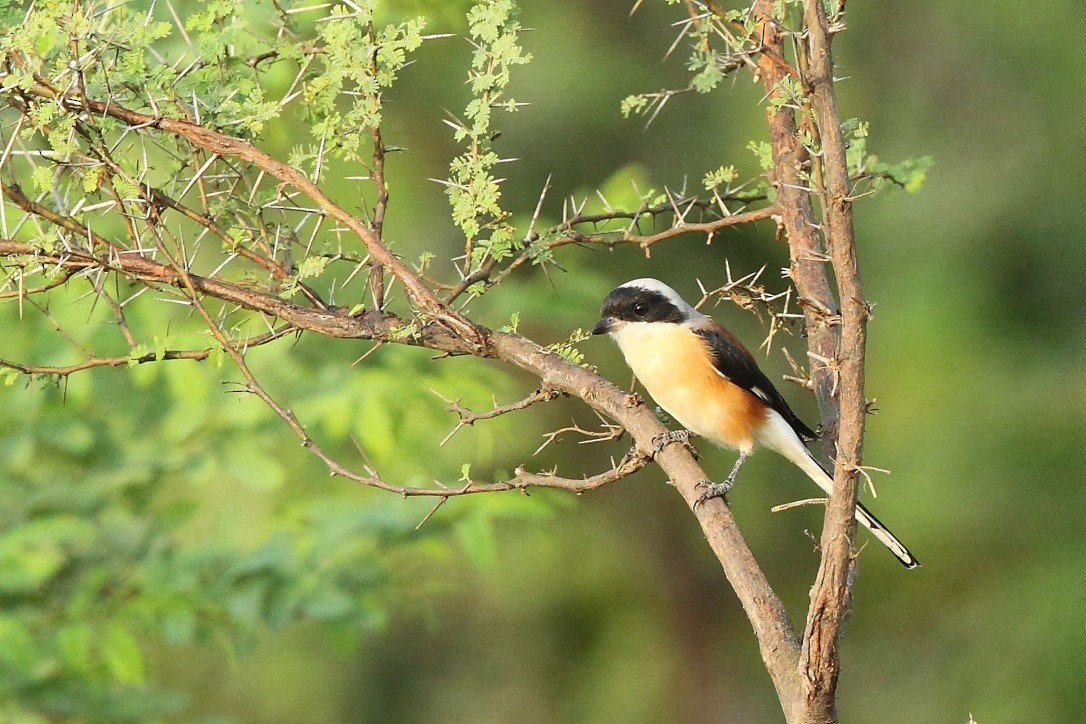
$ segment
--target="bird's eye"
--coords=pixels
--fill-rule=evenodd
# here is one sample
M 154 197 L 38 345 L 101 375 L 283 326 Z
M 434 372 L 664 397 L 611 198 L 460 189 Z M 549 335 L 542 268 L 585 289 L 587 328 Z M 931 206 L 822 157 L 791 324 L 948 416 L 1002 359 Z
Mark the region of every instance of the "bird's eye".
M 649 310 L 649 305 L 644 302 L 640 302 L 635 304 L 633 310 L 636 316 L 641 317 L 645 316 Z

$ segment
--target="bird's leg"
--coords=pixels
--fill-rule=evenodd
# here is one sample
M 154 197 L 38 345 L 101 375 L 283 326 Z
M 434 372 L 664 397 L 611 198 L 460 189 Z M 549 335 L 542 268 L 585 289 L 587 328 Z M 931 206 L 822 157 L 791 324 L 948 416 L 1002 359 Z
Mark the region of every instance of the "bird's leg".
M 723 483 L 716 483 L 706 480 L 699 483 L 707 489 L 703 492 L 695 502 L 694 507 L 695 511 L 699 505 L 712 498 L 723 498 L 733 485 L 739 471 L 749 454 L 749 452 L 740 452 L 739 456 L 729 475 Z
M 741 467 L 750 453 L 748 452 L 742 451 L 728 476 L 723 484 L 728 490 L 733 484 Z
M 664 447 L 673 442 L 679 442 L 686 446 L 695 458 L 699 457 L 698 451 L 689 441 L 692 434 L 689 430 L 683 429 L 677 430 L 669 430 L 653 437 L 652 442 L 652 455 L 654 457 L 662 451 Z

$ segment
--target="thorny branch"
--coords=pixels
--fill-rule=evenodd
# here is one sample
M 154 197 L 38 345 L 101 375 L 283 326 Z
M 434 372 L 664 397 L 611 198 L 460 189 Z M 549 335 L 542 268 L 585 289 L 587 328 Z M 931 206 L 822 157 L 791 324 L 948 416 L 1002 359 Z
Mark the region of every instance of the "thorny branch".
M 459 400 L 451 400 L 435 392 L 440 397 L 447 403 L 447 409 L 457 414 L 459 418 L 454 428 L 439 442 L 439 447 L 444 446 L 462 427 L 471 426 L 480 421 L 494 418 L 508 413 L 525 409 L 536 403 L 551 400 L 559 396 L 558 391 L 542 388 L 521 400 L 504 405 L 499 405 L 495 399 L 492 409 L 485 412 L 477 413 L 463 406 Z
M 847 614 L 854 577 L 854 515 L 866 409 L 864 394 L 864 347 L 869 308 L 864 299 L 857 270 L 844 143 L 834 95 L 829 23 L 821 0 L 803 0 L 806 37 L 797 44 L 798 66 L 807 104 L 799 122 L 821 141 L 821 153 L 812 155 L 799 139 L 795 107 L 786 102 L 768 111 L 778 201 L 791 255 L 791 270 L 806 317 L 811 359 L 823 363 L 812 367 L 811 379 L 820 407 L 824 439 L 836 466 L 834 488 L 827 509 L 821 542 L 823 553 L 799 657 L 791 671 L 772 672 L 787 719 L 798 722 L 836 722 L 835 692 L 840 665 L 837 644 L 841 624 Z M 792 69 L 781 64 L 786 33 L 775 17 L 773 0 L 756 0 L 752 10 L 761 44 L 767 51 L 756 57 L 769 98 L 781 93 L 781 81 Z M 832 264 L 842 307 L 833 296 L 824 265 Z M 722 24 L 729 22 L 713 0 L 707 4 Z M 822 218 L 816 213 L 814 199 L 818 199 Z M 814 171 L 805 177 L 804 168 Z
M 761 319 L 763 308 L 769 313 L 768 334 L 759 347 L 768 353 L 772 348 L 773 340 L 778 333 L 786 328 L 787 323 L 798 318 L 802 319 L 802 314 L 789 311 L 793 293 L 792 286 L 781 292 L 771 293 L 759 281 L 766 267 L 765 266 L 738 279 L 733 279 L 730 263 L 725 261 L 726 282 L 714 290 L 707 290 L 699 283 L 703 297 L 693 306 L 698 309 L 715 297 L 719 300 L 726 298 L 742 309 L 752 312 Z M 788 349 L 782 348 L 786 355 Z
M 864 389 L 865 375 L 866 324 L 871 312 L 859 279 L 845 148 L 834 90 L 829 24 L 822 0 L 805 0 L 804 17 L 808 32 L 807 75 L 810 102 L 822 144 L 821 173 L 824 188 L 822 209 L 826 244 L 832 260 L 841 312 L 841 337 L 838 360 L 840 426 L 837 447 L 834 489 L 827 507 L 821 543 L 823 553 L 810 606 L 801 657 L 806 676 L 806 699 L 814 716 L 831 719 L 836 717 L 835 696 L 840 666 L 838 643 L 841 626 L 848 612 L 853 581 L 855 517 L 867 406 Z
M 24 374 L 53 376 L 62 378 L 81 371 L 98 367 L 117 367 L 163 361 L 176 360 L 202 361 L 208 359 L 214 352 L 213 348 L 183 350 L 169 349 L 158 352 L 149 352 L 143 355 L 131 356 L 100 357 L 91 355 L 81 362 L 63 366 L 31 365 L 0 358 L 0 366 L 16 370 Z M 276 330 L 233 343 L 246 350 L 254 348 L 275 340 L 293 331 L 293 327 L 287 324 Z
M 610 248 L 628 244 L 637 245 L 650 257 L 652 245 L 689 233 L 706 234 L 708 244 L 712 242 L 716 233 L 724 229 L 756 221 L 771 219 L 778 215 L 774 204 L 750 211 L 733 211 L 726 206 L 727 201 L 751 202 L 765 199 L 759 195 L 716 195 L 712 201 L 668 192 L 668 202 L 654 205 L 645 204 L 633 211 L 615 209 L 595 214 L 583 213 L 588 199 L 579 202 L 569 201 L 573 213 L 566 213 L 564 222 L 541 232 L 529 232 L 524 241 L 524 249 L 496 275 L 497 259 L 489 258 L 474 272 L 463 277 L 457 284 L 448 286 L 447 301 L 455 300 L 472 286 L 481 283 L 487 288 L 500 284 L 511 274 L 541 255 L 567 245 L 601 245 Z M 654 220 L 665 213 L 673 218 L 671 224 L 659 231 L 647 233 L 640 232 L 640 225 L 644 219 Z M 579 227 L 594 227 L 622 220 L 630 222 L 620 230 L 597 232 L 582 231 Z M 714 214 L 716 218 L 709 220 L 687 221 L 694 211 L 703 215 Z M 537 217 L 549 187 L 549 181 L 541 195 L 535 216 Z

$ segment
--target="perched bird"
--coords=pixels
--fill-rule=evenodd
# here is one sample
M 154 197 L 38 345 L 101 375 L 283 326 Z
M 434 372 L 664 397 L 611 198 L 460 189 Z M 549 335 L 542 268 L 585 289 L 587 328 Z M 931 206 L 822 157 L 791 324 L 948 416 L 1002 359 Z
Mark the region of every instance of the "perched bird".
M 593 327 L 592 334 L 609 334 L 618 345 L 632 371 L 658 405 L 692 433 L 738 451 L 740 456 L 724 484 L 709 484 L 699 501 L 725 495 L 746 459 L 758 444 L 775 451 L 802 470 L 828 494 L 832 492 L 833 477 L 806 448 L 805 440 L 817 439 L 816 433 L 801 421 L 757 365 L 753 356 L 727 329 L 687 304 L 674 289 L 653 278 L 632 280 L 612 290 L 603 302 L 600 321 Z M 907 548 L 862 504 L 857 503 L 856 518 L 909 569 L 919 564 Z M 664 442 L 677 439 L 673 434 Z

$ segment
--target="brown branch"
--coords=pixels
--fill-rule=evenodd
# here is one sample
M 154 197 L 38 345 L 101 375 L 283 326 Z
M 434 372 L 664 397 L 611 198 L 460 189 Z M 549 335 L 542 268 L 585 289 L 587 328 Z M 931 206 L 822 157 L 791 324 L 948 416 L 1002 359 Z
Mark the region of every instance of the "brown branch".
M 662 231 L 652 234 L 634 234 L 629 229 L 617 235 L 600 234 L 595 235 L 572 233 L 549 244 L 549 249 L 569 243 L 595 243 L 613 246 L 625 243 L 636 244 L 646 251 L 654 244 L 688 233 L 702 233 L 711 236 L 720 230 L 728 227 L 771 218 L 779 212 L 775 204 L 766 207 L 750 211 L 738 213 L 708 222 L 689 222 L 681 221 Z
M 759 57 L 757 64 L 760 69 L 764 70 L 767 65 L 773 66 L 778 74 L 799 77 L 799 73 L 795 66 L 788 62 L 783 56 L 781 43 L 777 42 L 767 42 L 763 35 L 762 42 L 750 49 L 740 51 L 738 54 L 748 59 L 756 53 Z M 706 6 L 725 30 L 729 27 L 740 33 L 746 32 L 743 24 L 727 18 L 725 10 L 714 0 L 706 0 Z M 776 25 L 771 13 L 761 14 L 758 9 L 754 9 L 754 17 L 767 19 Z M 733 45 L 738 45 L 737 39 L 729 34 Z
M 577 214 L 544 232 L 527 234 L 525 249 L 494 277 L 498 261 L 490 257 L 477 269 L 450 287 L 445 299 L 451 302 L 464 293 L 468 287 L 483 281 L 492 287 L 500 283 L 518 268 L 530 261 L 539 253 L 572 244 L 596 244 L 614 248 L 623 244 L 636 244 L 646 251 L 656 243 L 688 233 L 706 233 L 710 241 L 717 231 L 740 224 L 772 218 L 776 213 L 776 205 L 750 211 L 733 213 L 710 222 L 686 222 L 675 209 L 680 206 L 686 209 L 717 210 L 716 205 L 700 198 L 683 198 L 652 206 L 645 205 L 635 211 L 615 210 L 598 214 Z M 645 235 L 633 233 L 637 221 L 646 216 L 655 217 L 667 213 L 676 213 L 677 221 L 662 232 Z M 578 231 L 573 227 L 611 222 L 624 219 L 633 222 L 622 232 L 591 234 Z M 725 200 L 732 200 L 731 196 L 724 195 L 719 202 L 722 207 Z M 756 200 L 764 197 L 752 196 L 749 200 Z
M 247 309 L 282 319 L 298 329 L 313 331 L 326 336 L 340 338 L 393 340 L 411 344 L 424 344 L 432 348 L 456 354 L 469 353 L 475 346 L 451 334 L 446 328 L 436 324 L 425 325 L 416 335 L 402 335 L 399 330 L 407 323 L 398 317 L 369 312 L 351 317 L 344 308 L 317 309 L 298 305 L 275 295 L 246 288 L 237 284 L 193 274 L 187 274 L 193 286 L 202 293 Z M 147 283 L 158 283 L 183 289 L 186 285 L 183 276 L 169 266 L 136 254 L 125 252 L 110 256 L 93 254 L 78 250 L 48 254 L 42 253 L 30 244 L 0 238 L 0 257 L 25 256 L 41 263 L 47 263 L 74 270 L 98 268 L 119 273 L 129 278 Z
M 86 238 L 89 242 L 92 249 L 96 244 L 118 252 L 124 251 L 124 247 L 109 240 L 93 231 L 88 227 L 71 218 L 58 213 L 31 199 L 24 194 L 18 184 L 9 185 L 0 180 L 0 193 L 6 196 L 19 208 L 28 213 L 41 218 L 80 237 Z
M 460 400 L 451 400 L 435 392 L 440 397 L 448 404 L 446 409 L 457 414 L 459 418 L 454 428 L 439 442 L 439 447 L 444 446 L 462 427 L 471 426 L 482 420 L 491 419 L 508 413 L 525 409 L 539 402 L 548 401 L 558 397 L 560 393 L 545 388 L 537 390 L 522 400 L 500 406 L 495 400 L 492 409 L 478 414 L 460 404 Z
M 711 240 L 714 234 L 724 228 L 771 218 L 779 213 L 777 205 L 772 205 L 759 209 L 738 213 L 708 222 L 681 222 L 657 233 L 644 235 L 634 233 L 629 229 L 611 234 L 588 234 L 572 230 L 562 235 L 543 242 L 534 249 L 531 245 L 490 281 L 491 286 L 499 284 L 510 274 L 519 267 L 528 262 L 541 250 L 549 250 L 572 244 L 593 244 L 602 245 L 612 248 L 624 244 L 636 244 L 649 255 L 649 250 L 654 244 L 688 233 L 704 233 Z M 472 284 L 483 279 L 476 279 Z
M 198 350 L 165 350 L 160 353 L 152 352 L 140 356 L 102 357 L 92 356 L 82 362 L 64 366 L 33 365 L 0 359 L 0 366 L 14 369 L 24 374 L 32 375 L 36 374 L 63 377 L 85 370 L 100 367 L 117 367 L 162 361 L 181 360 L 204 361 L 213 353 L 212 347 Z M 291 325 L 284 325 L 278 329 L 240 341 L 241 346 L 247 349 L 259 346 L 279 338 L 294 330 Z
M 850 598 L 855 527 L 856 477 L 862 451 L 864 417 L 863 372 L 867 308 L 857 274 L 845 152 L 835 101 L 827 24 L 820 0 L 803 0 L 809 47 L 799 49 L 813 121 L 804 106 L 802 122 L 820 142 L 820 156 L 813 158 L 797 134 L 796 110 L 788 104 L 768 110 L 778 201 L 792 259 L 791 271 L 807 321 L 811 358 L 823 364 L 811 366 L 811 382 L 818 400 L 827 451 L 837 462 L 834 489 L 827 507 L 821 542 L 822 557 L 809 612 L 798 669 L 802 696 L 781 700 L 789 722 L 837 722 L 835 695 L 840 664 L 837 640 Z M 758 58 L 768 96 L 774 96 L 785 73 L 772 59 L 784 49 L 778 25 L 772 18 L 772 0 L 757 0 L 753 10 L 761 40 L 771 52 Z M 841 304 L 834 297 L 824 265 L 832 262 Z M 812 194 L 821 200 L 822 219 L 816 214 Z
M 769 316 L 767 336 L 758 347 L 766 350 L 767 355 L 771 352 L 773 340 L 788 319 L 803 316 L 788 311 L 793 291 L 791 285 L 782 292 L 770 293 L 758 281 L 766 266 L 737 279 L 733 279 L 730 263 L 725 259 L 726 282 L 722 286 L 708 291 L 702 288 L 702 297 L 693 307 L 699 309 L 714 296 L 720 299 L 726 298 L 741 308 L 753 312 L 761 321 L 763 317 L 759 307 L 764 307 Z M 774 308 L 779 299 L 784 299 L 779 312 Z
M 351 471 L 328 455 L 308 434 L 292 410 L 283 406 L 270 395 L 258 381 L 244 359 L 244 355 L 226 335 L 206 309 L 192 277 L 182 264 L 172 261 L 169 265 L 180 278 L 192 304 L 204 320 L 212 334 L 231 358 L 245 379 L 245 389 L 258 397 L 278 416 L 282 419 L 299 438 L 303 446 L 324 462 L 332 475 L 337 475 L 365 485 L 411 497 L 425 496 L 443 498 L 476 493 L 497 492 L 534 487 L 559 488 L 579 493 L 589 491 L 624 478 L 645 466 L 650 460 L 649 456 L 638 454 L 634 451 L 611 469 L 599 474 L 581 479 L 564 478 L 550 473 L 532 473 L 518 467 L 514 479 L 493 483 L 470 483 L 458 488 L 417 488 L 388 483 L 375 473 L 364 475 Z M 498 410 L 491 417 L 510 410 Z M 558 394 L 548 390 L 547 395 Z M 160 240 L 159 247 L 165 252 Z
M 383 241 L 383 226 L 389 200 L 389 191 L 385 176 L 385 157 L 386 151 L 380 126 L 375 124 L 370 129 L 373 148 L 372 179 L 376 188 L 377 196 L 371 226 L 376 238 Z M 379 312 L 385 305 L 384 270 L 380 264 L 373 264 L 370 273 L 370 286 L 374 307 Z M 380 105 L 380 96 L 375 94 L 370 96 L 371 111 L 376 112 Z M 371 72 L 374 77 L 378 75 L 377 62 L 377 52 L 371 56 Z M 367 28 L 370 42 L 376 44 L 372 21 Z
M 719 202 L 740 202 L 745 204 L 766 199 L 765 194 L 743 194 L 732 192 L 717 196 L 712 200 L 684 196 L 651 206 L 646 204 L 633 211 L 628 211 L 615 209 L 595 214 L 576 213 L 553 228 L 550 233 L 557 233 L 580 225 L 604 223 L 619 220 L 636 221 L 645 216 L 657 216 L 672 213 L 677 206 L 695 208 L 705 211 L 717 211 Z
M 788 242 L 790 258 L 790 274 L 799 293 L 798 302 L 805 311 L 808 346 L 812 352 L 826 359 L 835 359 L 839 342 L 839 330 L 826 322 L 827 316 L 836 314 L 837 306 L 824 265 L 826 258 L 818 231 L 820 227 L 810 195 L 803 189 L 806 183 L 802 172 L 810 163 L 809 153 L 798 138 L 795 111 L 786 105 L 774 110 L 771 106 L 767 113 L 773 157 L 773 181 L 777 189 L 781 223 Z M 835 458 L 839 413 L 832 392 L 834 382 L 829 369 L 812 368 L 812 378 L 819 408 L 823 440 L 827 457 Z M 779 53 L 782 47 L 782 41 L 772 17 L 773 0 L 757 0 L 753 12 L 758 21 L 757 31 L 764 44 Z M 767 93 L 772 97 L 785 74 L 767 55 L 758 55 L 758 61 Z
M 833 82 L 833 61 L 830 49 L 829 25 L 822 0 L 803 0 L 808 43 L 807 83 L 821 141 L 824 194 L 824 223 L 827 246 L 832 259 L 841 307 L 841 343 L 837 361 L 840 420 L 834 487 L 827 508 L 821 542 L 822 558 L 812 595 L 801 657 L 805 678 L 807 704 L 815 715 L 831 720 L 836 718 L 835 697 L 840 666 L 838 644 L 841 625 L 848 611 L 853 577 L 856 508 L 867 404 L 864 391 L 865 373 L 866 324 L 871 311 L 863 295 L 856 255 L 845 141 L 842 136 Z
M 202 226 L 225 242 L 233 242 L 222 227 L 206 215 L 202 214 L 175 200 L 161 191 L 147 184 L 141 184 L 140 188 L 150 202 L 176 211 L 192 221 Z M 232 245 L 229 249 L 272 274 L 275 278 L 285 282 L 291 276 L 290 272 L 275 260 L 261 255 L 242 245 Z M 312 288 L 301 282 L 296 283 L 300 292 L 317 308 L 326 308 L 326 304 Z
M 488 331 L 485 355 L 506 361 L 538 376 L 546 388 L 582 398 L 594 409 L 616 421 L 634 437 L 636 449 L 644 452 L 611 470 L 581 480 L 521 471 L 512 480 L 495 483 L 480 483 L 464 488 L 412 488 L 390 484 L 374 476 L 359 476 L 332 459 L 312 441 L 290 411 L 271 400 L 274 409 L 333 473 L 406 496 L 446 496 L 532 487 L 553 487 L 582 492 L 616 481 L 646 465 L 649 452 L 654 438 L 667 430 L 644 404 L 631 402 L 631 397 L 613 384 L 518 335 Z M 190 294 L 207 295 L 285 319 L 296 327 L 335 337 L 368 338 L 427 346 L 432 349 L 456 353 L 479 353 L 473 344 L 455 336 L 439 324 L 426 325 L 413 335 L 397 334 L 403 320 L 370 312 L 351 318 L 344 309 L 322 310 L 299 306 L 282 299 L 217 280 L 206 278 L 132 254 L 123 254 L 112 260 L 77 251 L 62 256 L 37 254 L 31 245 L 0 239 L 0 255 L 26 255 L 67 268 L 101 267 L 185 289 Z M 719 499 L 700 506 L 695 513 L 703 531 L 749 617 L 760 642 L 763 657 L 771 671 L 793 670 L 800 650 L 787 613 L 752 556 L 729 509 Z M 707 477 L 686 448 L 670 444 L 654 458 L 691 507 L 700 493 L 699 483 Z M 228 352 L 237 350 L 225 337 L 219 341 Z
M 320 451 L 309 441 L 308 446 L 325 462 L 331 474 L 406 497 L 428 497 L 447 498 L 474 494 L 504 492 L 512 490 L 526 491 L 530 488 L 543 488 L 560 489 L 575 493 L 588 492 L 618 481 L 645 467 L 652 458 L 639 455 L 628 455 L 619 464 L 601 473 L 581 478 L 568 478 L 549 473 L 534 473 L 518 467 L 513 478 L 502 481 L 487 483 L 470 482 L 462 486 L 429 488 L 405 486 L 389 483 L 376 476 L 362 476 L 347 469 Z
M 603 430 L 587 430 L 576 424 L 572 424 L 543 434 L 544 442 L 533 452 L 533 456 L 538 454 L 544 449 L 556 441 L 562 436 L 568 433 L 575 433 L 584 437 L 578 444 L 587 444 L 604 442 L 621 438 L 626 432 L 621 426 L 609 423 L 604 419 Z
M 791 263 L 790 275 L 795 283 L 806 320 L 809 348 L 813 356 L 831 360 L 836 357 L 840 336 L 838 327 L 825 324 L 823 314 L 814 312 L 824 309 L 833 313 L 837 308 L 824 265 L 825 257 L 818 232 L 819 224 L 803 172 L 812 163 L 809 154 L 798 137 L 795 111 L 788 103 L 776 108 L 770 106 L 767 112 L 773 159 L 773 180 L 778 192 L 778 203 L 781 208 L 781 223 L 787 239 Z M 777 688 L 783 711 L 788 722 L 835 722 L 835 712 L 822 712 L 826 715 L 820 718 L 814 714 L 807 696 L 809 688 L 798 658 L 789 677 L 790 689 Z M 811 374 L 819 407 L 824 443 L 830 458 L 834 457 L 839 424 L 839 410 L 833 395 L 834 381 L 829 369 L 812 365 Z M 782 52 L 783 42 L 773 15 L 774 0 L 757 0 L 753 8 L 757 31 L 763 43 L 775 53 Z M 786 75 L 769 53 L 757 57 L 767 95 L 771 98 L 779 94 L 779 84 Z
M 380 241 L 366 223 L 337 204 L 315 183 L 298 170 L 270 156 L 244 140 L 232 137 L 183 119 L 149 115 L 128 109 L 116 103 L 81 99 L 50 87 L 43 78 L 36 77 L 37 82 L 27 91 L 31 95 L 52 100 L 71 112 L 89 111 L 109 116 L 134 127 L 153 128 L 176 135 L 203 149 L 225 156 L 236 157 L 266 172 L 282 182 L 292 185 L 311 199 L 321 211 L 346 227 L 362 242 L 373 259 L 399 280 L 422 311 L 449 326 L 467 341 L 478 346 L 483 344 L 480 328 L 468 321 L 442 301 Z
M 65 270 L 61 272 L 55 280 L 35 287 L 27 288 L 22 287 L 24 271 L 20 269 L 19 273 L 19 287 L 21 288 L 5 291 L 0 291 L 0 299 L 5 299 L 18 297 L 23 298 L 50 290 L 63 285 L 68 282 L 75 272 L 72 270 Z
M 117 325 L 130 349 L 136 348 L 138 343 L 129 325 L 122 305 L 111 296 L 106 290 L 104 284 L 100 278 L 95 278 L 91 283 L 96 295 L 96 299 L 104 299 L 114 315 Z

